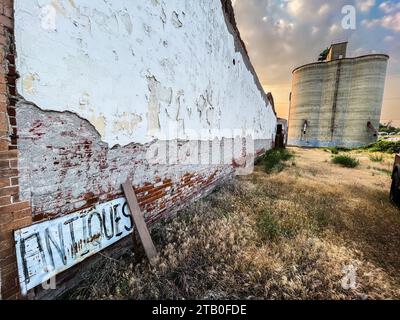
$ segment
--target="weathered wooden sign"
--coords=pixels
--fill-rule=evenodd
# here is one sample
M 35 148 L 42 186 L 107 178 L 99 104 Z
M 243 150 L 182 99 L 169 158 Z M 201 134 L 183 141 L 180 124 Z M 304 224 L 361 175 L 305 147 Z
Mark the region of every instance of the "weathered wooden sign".
M 84 210 L 62 217 L 40 223 L 15 231 L 16 250 L 20 285 L 23 294 L 38 285 L 50 279 L 61 272 L 80 262 L 130 234 L 133 229 L 133 220 L 125 198 L 120 198 L 109 202 L 97 205 L 92 209 Z

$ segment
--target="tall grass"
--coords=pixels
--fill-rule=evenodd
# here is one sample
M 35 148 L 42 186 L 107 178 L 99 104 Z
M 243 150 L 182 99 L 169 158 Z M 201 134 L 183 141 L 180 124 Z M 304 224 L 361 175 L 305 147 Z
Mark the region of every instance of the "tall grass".
M 83 285 L 69 295 L 69 299 L 241 299 L 400 299 L 400 262 L 398 256 L 400 245 L 400 222 L 398 210 L 391 205 L 387 195 L 387 183 L 375 183 L 364 182 L 370 172 L 364 167 L 354 174 L 349 174 L 347 169 L 327 170 L 330 165 L 303 156 L 303 150 L 296 150 L 296 167 L 290 167 L 278 175 L 271 175 L 256 170 L 252 175 L 239 178 L 235 183 L 227 184 L 206 198 L 192 204 L 175 219 L 161 222 L 151 228 L 151 234 L 160 255 L 153 266 L 146 260 L 138 261 L 130 254 L 117 260 L 111 259 L 94 269 Z M 357 266 L 357 288 L 353 290 L 343 290 L 341 280 L 343 276 L 343 267 L 350 264 Z M 387 181 L 387 177 L 377 177 L 369 181 Z M 339 170 L 341 171 L 341 184 L 337 184 Z M 356 176 L 366 175 L 360 182 Z M 295 175 L 301 170 L 302 176 Z M 322 170 L 314 171 L 319 166 Z
M 263 238 L 267 240 L 274 240 L 278 237 L 281 232 L 279 224 L 277 219 L 266 209 L 261 213 L 259 220 L 259 229 L 261 233 Z
M 138 263 L 132 255 L 116 260 L 110 259 L 92 271 L 90 277 L 83 286 L 70 293 L 68 299 L 267 299 L 360 299 L 359 292 L 367 294 L 371 298 L 400 298 L 400 293 L 382 268 L 378 269 L 363 255 L 357 255 L 351 246 L 343 247 L 346 243 L 332 235 L 343 231 L 346 239 L 360 233 L 360 229 L 372 228 L 371 239 L 376 237 L 376 212 L 371 209 L 348 207 L 344 194 L 332 194 L 324 183 L 313 184 L 307 179 L 299 181 L 287 170 L 284 178 L 263 173 L 255 181 L 221 189 L 204 200 L 197 202 L 175 219 L 153 227 L 151 233 L 160 254 L 153 267 L 145 260 Z M 345 290 L 341 287 L 342 267 L 350 263 L 357 265 L 357 290 Z M 377 249 L 380 258 L 384 257 L 384 250 L 388 248 L 394 257 L 398 247 L 391 249 L 389 240 Z M 352 196 L 365 201 L 369 197 L 362 191 Z M 229 210 L 229 216 L 220 215 L 220 210 Z M 390 238 L 397 241 L 399 235 L 396 231 Z M 375 202 L 381 203 L 374 198 L 367 208 L 373 207 Z M 365 218 L 366 212 L 375 218 L 371 220 Z M 359 221 L 361 215 L 364 219 L 361 227 Z M 342 214 L 352 220 L 342 219 Z M 387 232 L 387 224 L 381 228 Z
M 382 155 L 380 154 L 371 154 L 373 155 L 369 155 L 371 156 L 369 157 L 372 162 L 383 162 L 383 160 L 384 160 Z
M 264 166 L 264 168 L 265 172 L 270 173 L 275 172 L 273 171 L 279 172 L 283 170 L 285 166 L 284 163 L 292 158 L 293 158 L 293 153 L 292 153 L 286 149 L 279 148 L 277 149 L 268 150 L 257 162 L 257 164 L 260 164 Z

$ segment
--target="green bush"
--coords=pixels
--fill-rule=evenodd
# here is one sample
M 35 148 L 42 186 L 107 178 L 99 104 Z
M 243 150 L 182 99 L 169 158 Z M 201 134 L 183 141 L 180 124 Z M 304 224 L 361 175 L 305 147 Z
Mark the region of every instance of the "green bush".
M 359 160 L 353 157 L 346 155 L 338 155 L 334 157 L 333 157 L 332 161 L 334 164 L 338 164 L 344 167 L 350 168 L 354 168 L 358 166 L 359 164 Z
M 391 141 L 381 140 L 367 146 L 363 148 L 361 148 L 370 152 L 375 152 L 394 153 L 398 153 L 400 150 L 400 141 Z
M 285 162 L 289 160 L 293 157 L 292 153 L 286 149 L 271 149 L 273 150 L 268 150 L 257 162 L 257 164 L 259 164 L 263 165 L 266 172 L 270 173 L 274 171 L 281 172 L 284 168 L 284 163 L 282 162 Z

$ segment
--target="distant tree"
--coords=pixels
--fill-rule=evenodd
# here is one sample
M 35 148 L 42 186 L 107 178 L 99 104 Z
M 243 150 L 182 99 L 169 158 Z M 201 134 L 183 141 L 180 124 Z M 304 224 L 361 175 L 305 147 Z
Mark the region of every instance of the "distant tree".
M 326 60 L 329 53 L 329 48 L 327 48 L 322 52 L 321 52 L 319 56 L 318 61 L 324 61 Z

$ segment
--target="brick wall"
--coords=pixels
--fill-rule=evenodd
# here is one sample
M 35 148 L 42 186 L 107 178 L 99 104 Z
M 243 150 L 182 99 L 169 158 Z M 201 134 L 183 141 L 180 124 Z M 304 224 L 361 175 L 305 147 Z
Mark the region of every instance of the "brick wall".
M 17 121 L 24 125 L 19 127 L 19 136 L 21 185 L 20 197 L 31 202 L 34 223 L 51 219 L 91 207 L 96 203 L 107 202 L 122 196 L 121 184 L 128 178 L 132 179 L 138 199 L 148 221 L 153 221 L 166 210 L 170 210 L 175 204 L 186 200 L 230 173 L 232 169 L 229 165 L 223 164 L 220 153 L 214 152 L 218 156 L 213 165 L 200 163 L 200 158 L 204 158 L 208 162 L 211 150 L 206 148 L 202 150 L 193 150 L 193 144 L 198 145 L 199 141 L 185 141 L 177 142 L 174 157 L 181 159 L 180 163 L 166 163 L 163 157 L 150 163 L 148 151 L 162 146 L 162 141 L 144 145 L 132 144 L 123 147 L 119 146 L 112 148 L 102 141 L 100 136 L 87 121 L 71 113 L 64 113 L 41 110 L 20 100 L 17 109 Z M 194 162 L 185 165 L 187 152 Z M 168 156 L 172 156 L 172 150 Z
M 17 280 L 17 270 L 13 234 L 13 230 L 31 224 L 31 213 L 29 202 L 19 200 L 18 154 L 16 120 L 15 114 L 16 92 L 16 77 L 13 34 L 13 0 L 0 0 L 0 58 L 1 62 L 0 69 L 0 182 L 0 274 L 1 282 L 0 299 L 12 299 L 18 297 L 19 287 Z
M 243 159 L 232 158 L 233 151 L 226 160 L 223 153 L 215 152 L 210 145 L 210 149 L 200 149 L 201 140 L 178 141 L 175 154 L 178 158 L 188 153 L 198 156 L 199 161 L 191 164 L 155 162 L 150 162 L 147 152 L 159 142 L 155 139 L 150 142 L 121 145 L 108 143 L 89 119 L 73 111 L 44 108 L 38 105 L 19 87 L 19 96 L 16 92 L 16 81 L 15 54 L 13 34 L 13 3 L 9 0 L 0 0 L 0 43 L 1 47 L 0 110 L 0 261 L 1 299 L 20 298 L 13 234 L 13 230 L 75 212 L 122 196 L 121 183 L 128 178 L 132 179 L 139 202 L 148 223 L 153 223 L 167 215 L 171 215 L 189 203 L 207 194 L 217 185 L 233 174 L 234 170 Z M 57 276 L 57 291 L 43 291 L 39 286 L 29 292 L 28 298 L 54 297 L 78 282 L 82 269 L 100 257 L 95 256 Z M 266 133 L 274 119 L 268 119 L 268 103 L 259 98 L 260 89 L 255 95 L 260 106 L 259 114 L 253 120 L 258 122 L 264 133 L 256 143 L 256 154 L 271 147 L 271 135 Z M 236 48 L 243 56 L 245 65 L 251 65 L 236 28 L 231 27 L 233 10 L 229 10 L 229 30 L 235 38 Z M 111 252 L 122 252 L 121 248 L 130 246 L 127 238 L 107 249 Z M 220 150 L 233 143 L 228 137 L 220 140 Z M 249 83 L 254 86 L 253 79 L 259 87 L 258 79 L 251 66 L 252 75 Z M 239 69 L 237 52 L 232 52 L 236 56 L 235 65 Z M 230 109 L 231 105 L 221 104 L 221 108 Z M 208 162 L 216 154 L 221 158 Z M 46 91 L 45 100 L 51 100 Z M 225 11 L 228 3 L 223 2 Z M 144 103 L 140 108 L 147 108 Z M 28 34 L 27 40 L 33 38 Z M 206 102 L 204 96 L 200 101 Z M 198 149 L 192 147 L 198 145 Z

